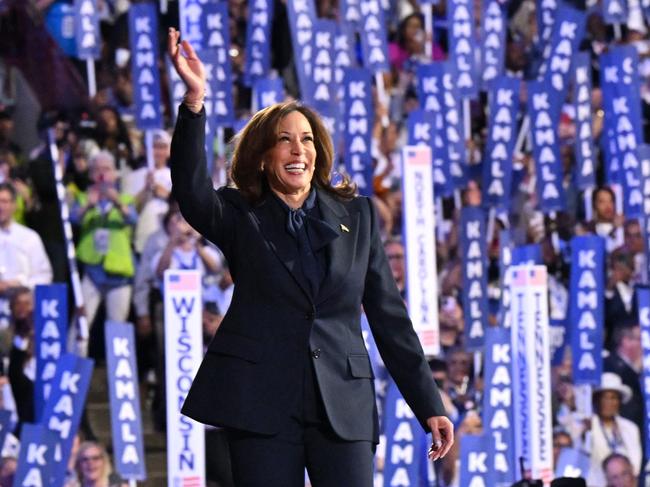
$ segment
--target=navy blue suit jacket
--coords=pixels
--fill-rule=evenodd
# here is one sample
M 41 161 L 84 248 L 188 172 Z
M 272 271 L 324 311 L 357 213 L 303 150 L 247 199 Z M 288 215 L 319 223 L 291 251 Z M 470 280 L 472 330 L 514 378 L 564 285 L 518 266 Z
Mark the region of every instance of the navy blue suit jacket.
M 231 304 L 218 331 L 210 344 L 182 409 L 183 413 L 203 423 L 241 429 L 264 434 L 275 434 L 284 426 L 301 390 L 306 351 L 311 350 L 316 377 L 327 417 L 335 432 L 343 439 L 377 441 L 379 433 L 372 370 L 360 328 L 360 314 L 363 305 L 381 356 L 407 402 L 424 427 L 427 417 L 444 415 L 445 411 L 421 347 L 391 273 L 380 238 L 377 218 L 370 199 L 359 196 L 346 202 L 322 189 L 316 189 L 322 218 L 341 234 L 328 245 L 328 271 L 314 300 L 294 271 L 298 264 L 295 243 L 285 229 L 286 216 L 267 200 L 251 206 L 236 188 L 222 188 L 215 191 L 207 174 L 204 149 L 204 111 L 196 115 L 181 107 L 172 143 L 171 168 L 174 194 L 187 221 L 204 236 L 216 244 L 227 258 L 235 286 Z

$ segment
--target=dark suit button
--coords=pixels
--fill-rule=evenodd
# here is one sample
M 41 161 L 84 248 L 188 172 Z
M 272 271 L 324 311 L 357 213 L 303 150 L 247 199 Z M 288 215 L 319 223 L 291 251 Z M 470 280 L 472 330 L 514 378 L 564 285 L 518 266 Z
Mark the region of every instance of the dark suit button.
M 321 353 L 321 349 L 316 349 L 312 351 L 312 354 L 313 358 L 317 359 L 319 358 Z
M 314 312 L 309 312 L 305 314 L 305 319 L 309 320 L 313 320 L 315 315 L 314 316 Z

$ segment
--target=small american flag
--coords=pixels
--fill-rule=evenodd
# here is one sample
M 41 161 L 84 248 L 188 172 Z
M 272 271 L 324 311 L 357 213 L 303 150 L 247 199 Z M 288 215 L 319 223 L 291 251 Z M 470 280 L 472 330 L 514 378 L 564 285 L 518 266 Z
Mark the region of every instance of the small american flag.
M 523 269 L 517 269 L 512 271 L 512 283 L 517 286 L 524 286 L 527 284 L 526 273 Z
M 542 285 L 546 283 L 547 276 L 545 267 L 538 267 L 540 268 L 531 269 L 529 270 L 528 283 L 530 285 Z
M 407 161 L 405 162 L 409 165 L 431 165 L 431 151 L 429 147 L 423 146 L 415 146 L 413 147 L 409 147 L 406 152 Z
M 192 477 L 187 477 L 175 478 L 174 487 L 204 487 L 201 477 L 197 476 L 190 476 Z
M 199 289 L 200 283 L 199 274 L 195 272 L 189 273 L 175 273 L 168 276 L 167 285 L 167 290 L 172 291 L 194 291 Z
M 421 342 L 423 346 L 429 346 L 433 345 L 437 343 L 438 335 L 437 337 L 437 332 L 433 330 L 422 330 L 424 331 L 420 331 L 420 336 Z

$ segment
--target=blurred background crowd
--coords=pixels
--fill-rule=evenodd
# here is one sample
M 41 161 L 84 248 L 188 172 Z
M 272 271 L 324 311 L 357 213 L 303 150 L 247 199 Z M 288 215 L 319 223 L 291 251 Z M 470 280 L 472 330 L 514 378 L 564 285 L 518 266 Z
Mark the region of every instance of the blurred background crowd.
M 9 300 L 9 317 L 1 332 L 2 377 L 4 406 L 16 410 L 17 437 L 21 423 L 33 420 L 33 287 L 48 282 L 70 282 L 70 272 L 49 143 L 56 145 L 73 227 L 86 316 L 91 324 L 110 319 L 135 323 L 141 384 L 156 428 L 165 430 L 161 279 L 166 269 L 198 269 L 203 273 L 204 329 L 206 345 L 227 309 L 234 285 L 221 252 L 189 226 L 170 197 L 171 181 L 168 165 L 174 107 L 167 96 L 168 78 L 163 59 L 159 59 L 166 127 L 153 135 L 154 166 L 147 166 L 143 135 L 134 124 L 127 12 L 133 0 L 98 0 L 102 42 L 101 59 L 96 62 L 97 95 L 87 97 L 85 64 L 76 59 L 68 21 L 73 2 L 65 0 L 0 0 L 0 255 L 0 293 Z M 641 222 L 623 215 L 620 188 L 604 186 L 603 155 L 596 173 L 599 184 L 588 200 L 573 186 L 575 113 L 567 102 L 557 123 L 569 210 L 552 219 L 538 211 L 533 154 L 525 150 L 513 160 L 512 204 L 507 215 L 496 220 L 497 230 L 508 229 L 515 245 L 538 244 L 549 275 L 549 316 L 556 320 L 566 320 L 569 297 L 568 241 L 575 235 L 596 234 L 606 239 L 605 355 L 602 384 L 593 391 L 593 416 L 585 417 L 577 411 L 569 357 L 552 371 L 554 435 L 553 445 L 556 455 L 566 446 L 588 447 L 591 460 L 588 485 L 644 486 L 644 413 L 641 382 L 642 350 L 634 289 L 645 280 L 645 250 Z M 435 61 L 447 58 L 447 25 L 444 0 L 433 6 L 434 38 L 425 34 L 421 6 L 414 0 L 389 0 L 387 20 L 390 70 L 383 78 L 389 98 L 383 106 L 376 100 L 372 150 L 374 202 L 381 218 L 386 254 L 401 292 L 405 286 L 405 248 L 401 240 L 402 228 L 401 149 L 406 143 L 406 116 L 417 107 L 415 68 L 425 57 L 425 43 L 432 42 Z M 482 380 L 471 353 L 463 347 L 462 256 L 459 246 L 459 205 L 481 205 L 483 152 L 487 133 L 486 96 L 471 103 L 471 139 L 467 141 L 470 181 L 458 197 L 443 201 L 442 231 L 436 233 L 441 354 L 429 362 L 459 435 L 481 432 Z M 629 18 L 617 32 L 603 21 L 598 4 L 572 3 L 588 12 L 587 31 L 579 49 L 592 53 L 593 89 L 591 94 L 595 148 L 597 152 L 603 124 L 603 106 L 598 80 L 598 56 L 616 44 L 632 44 L 639 52 L 645 140 L 650 134 L 650 37 L 639 0 L 628 0 Z M 536 1 L 530 0 L 507 1 L 506 72 L 524 80 L 530 79 L 541 57 L 537 45 Z M 251 114 L 251 90 L 243 82 L 247 9 L 246 0 L 228 0 L 235 117 L 245 121 Z M 284 82 L 287 97 L 299 98 L 285 0 L 275 1 L 271 44 L 272 68 Z M 71 465 L 68 485 L 109 485 L 110 460 L 103 445 L 88 441 L 81 443 Z M 490 325 L 496 325 L 500 290 L 499 261 L 499 230 L 489 243 L 488 287 L 491 305 Z M 457 449 L 438 465 L 438 485 L 458 485 Z M 0 485 L 8 485 L 16 462 L 16 440 L 2 449 Z M 171 1 L 159 20 L 160 52 L 164 52 L 165 28 L 178 25 L 178 3 Z M 88 355 L 102 362 L 102 326 L 92 326 Z M 319 17 L 337 19 L 340 13 L 337 0 L 315 0 Z M 207 476 L 214 485 L 230 485 L 226 469 L 218 467 Z M 216 438 L 207 458 L 223 465 L 222 443 Z M 229 163 L 214 152 L 215 183 Z M 93 430 L 84 422 L 81 435 L 93 440 Z M 476 21 L 480 25 L 481 1 L 474 0 Z

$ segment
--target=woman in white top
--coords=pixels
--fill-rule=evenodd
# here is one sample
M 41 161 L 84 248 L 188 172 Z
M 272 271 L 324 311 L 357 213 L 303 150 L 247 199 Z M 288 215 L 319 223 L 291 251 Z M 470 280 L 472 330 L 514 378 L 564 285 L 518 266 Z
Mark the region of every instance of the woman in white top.
M 617 374 L 606 372 L 602 374 L 601 384 L 593 391 L 594 412 L 591 423 L 591 462 L 587 484 L 591 487 L 605 487 L 607 484 L 602 467 L 603 460 L 612 453 L 619 453 L 625 455 L 630 461 L 634 469 L 634 473 L 638 476 L 641 469 L 642 455 L 642 447 L 639 429 L 635 424 L 619 415 L 620 405 L 630 400 L 632 396 L 630 388 L 622 383 L 621 379 Z

